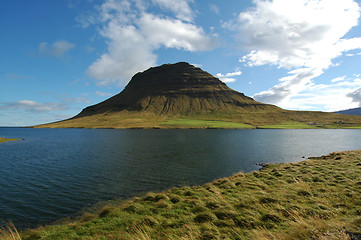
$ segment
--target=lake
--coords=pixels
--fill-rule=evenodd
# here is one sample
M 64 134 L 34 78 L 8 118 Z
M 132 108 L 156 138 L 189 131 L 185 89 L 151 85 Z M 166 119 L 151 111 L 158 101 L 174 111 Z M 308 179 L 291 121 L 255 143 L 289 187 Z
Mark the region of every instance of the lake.
M 42 129 L 20 128 L 0 128 L 0 137 L 19 138 L 24 140 L 0 144 L 0 219 L 7 221 L 11 219 L 17 227 L 24 228 L 48 223 L 66 216 L 71 216 L 97 202 L 117 198 L 125 199 L 152 191 L 158 191 L 175 186 L 192 185 L 199 185 L 240 171 L 247 172 L 259 169 L 254 163 L 294 162 L 303 160 L 302 157 L 317 156 L 337 151 L 361 149 L 361 130 L 328 130 L 324 129 L 314 130 L 192 130 L 145 130 L 135 129 L 131 130 L 97 129 Z

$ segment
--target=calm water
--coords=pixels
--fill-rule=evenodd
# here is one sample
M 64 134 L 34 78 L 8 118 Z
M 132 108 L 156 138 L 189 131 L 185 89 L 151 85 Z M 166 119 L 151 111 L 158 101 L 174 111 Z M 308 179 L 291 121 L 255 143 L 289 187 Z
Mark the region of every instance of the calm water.
M 335 151 L 361 149 L 361 130 L 136 130 L 46 129 L 0 128 L 0 136 L 7 137 L 22 138 L 26 140 L 0 144 L 0 219 L 5 220 L 12 219 L 16 226 L 29 227 L 50 222 L 65 216 L 73 215 L 85 207 L 100 201 L 117 198 L 128 198 L 149 191 L 157 191 L 174 186 L 203 184 L 212 180 L 240 171 L 248 172 L 259 168 L 253 163 L 278 162 L 292 162 L 302 160 L 302 156 L 316 156 Z

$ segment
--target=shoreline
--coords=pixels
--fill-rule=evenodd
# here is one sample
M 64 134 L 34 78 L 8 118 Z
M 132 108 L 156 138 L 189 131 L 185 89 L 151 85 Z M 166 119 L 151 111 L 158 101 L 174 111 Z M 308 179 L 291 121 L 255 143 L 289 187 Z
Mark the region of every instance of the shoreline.
M 12 141 L 17 141 L 21 139 L 9 138 L 0 137 L 0 143 L 2 143 Z
M 158 193 L 149 193 L 145 196 L 119 202 L 114 201 L 98 210 L 93 210 L 67 222 L 57 223 L 36 229 L 27 230 L 22 233 L 24 239 L 85 239 L 93 237 L 112 236 L 116 239 L 136 239 L 146 235 L 153 239 L 168 237 L 175 239 L 184 237 L 197 236 L 195 239 L 207 237 L 228 237 L 235 240 L 237 235 L 245 239 L 252 239 L 257 235 L 274 235 L 274 238 L 264 239 L 293 239 L 295 232 L 301 225 L 305 228 L 301 234 L 313 236 L 321 236 L 327 231 L 335 234 L 348 235 L 347 231 L 354 234 L 361 234 L 361 206 L 361 150 L 337 152 L 319 157 L 311 157 L 304 161 L 294 163 L 270 164 L 250 173 L 237 173 L 230 177 L 215 180 L 202 186 L 172 188 Z
M 321 126 L 299 127 L 295 127 L 284 125 L 286 126 L 279 125 L 259 126 L 255 126 L 240 128 L 206 127 L 191 127 L 187 126 L 165 127 L 161 126 L 145 127 L 123 127 L 125 128 L 119 127 L 42 127 L 38 126 L 22 127 L 23 128 L 46 129 L 104 129 L 127 130 L 169 130 L 178 129 L 187 130 L 191 129 L 198 130 L 232 130 L 265 129 L 274 129 L 279 130 L 284 129 L 293 130 L 297 129 L 304 130 L 324 129 L 328 130 L 337 129 L 350 129 L 352 130 L 361 129 L 361 124 L 354 127 L 350 126 L 340 127 L 326 127 L 329 125 Z

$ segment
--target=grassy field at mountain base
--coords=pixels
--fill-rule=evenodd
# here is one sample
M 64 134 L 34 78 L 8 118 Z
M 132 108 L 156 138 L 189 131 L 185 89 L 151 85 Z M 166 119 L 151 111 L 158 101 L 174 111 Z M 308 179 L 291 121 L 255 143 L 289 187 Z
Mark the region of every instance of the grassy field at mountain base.
M 291 129 L 348 128 L 361 128 L 361 116 L 344 115 L 331 113 L 315 112 L 289 111 L 285 110 L 279 111 L 271 110 L 269 111 L 255 111 L 235 112 L 231 113 L 227 112 L 220 112 L 197 114 L 161 115 L 144 112 L 130 112 L 126 111 L 120 112 L 113 112 L 81 117 L 42 125 L 34 126 L 37 128 L 112 128 L 119 129 L 142 128 L 150 129 L 153 128 L 170 129 L 175 128 L 196 128 L 200 129 L 213 128 L 226 128 L 238 129 L 261 128 Z
M 279 164 L 265 164 L 261 170 L 244 174 L 239 172 L 230 177 L 216 180 L 203 186 L 187 186 L 175 188 L 159 193 L 152 193 L 126 201 L 113 201 L 100 204 L 97 210 L 92 210 L 84 213 L 75 219 L 61 221 L 55 224 L 21 232 L 22 239 L 178 239 L 350 239 L 350 236 L 361 236 L 361 151 L 350 151 L 348 152 L 338 152 L 297 163 Z
M 20 139 L 8 138 L 0 137 L 0 143 L 1 143 L 9 141 L 15 141 Z

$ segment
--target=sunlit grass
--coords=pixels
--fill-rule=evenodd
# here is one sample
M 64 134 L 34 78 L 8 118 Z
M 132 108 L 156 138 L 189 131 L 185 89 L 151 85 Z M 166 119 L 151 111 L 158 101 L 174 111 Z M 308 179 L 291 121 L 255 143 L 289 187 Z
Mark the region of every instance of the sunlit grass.
M 6 138 L 0 137 L 0 143 L 6 142 L 9 141 L 15 141 L 20 139 Z
M 175 120 L 172 120 L 163 122 L 160 124 L 165 125 L 179 127 L 184 127 L 205 128 L 224 128 L 237 129 L 241 129 L 254 128 L 254 127 L 248 124 L 224 121 L 211 120 L 207 120 L 187 119 L 179 119 Z
M 310 123 L 294 122 L 285 122 L 281 124 L 268 125 L 264 125 L 258 126 L 258 128 L 273 129 L 312 129 L 319 128 L 322 126 L 315 124 Z

